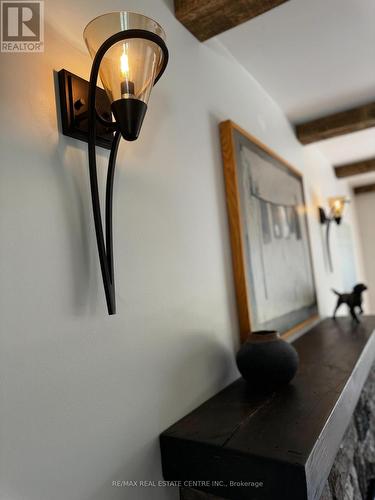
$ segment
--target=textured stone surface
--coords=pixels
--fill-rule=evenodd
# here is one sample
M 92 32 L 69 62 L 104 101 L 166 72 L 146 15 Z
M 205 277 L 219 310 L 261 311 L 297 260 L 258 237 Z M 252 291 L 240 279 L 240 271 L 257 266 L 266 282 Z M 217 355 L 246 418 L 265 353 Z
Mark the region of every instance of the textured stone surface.
M 363 390 L 349 426 L 346 432 L 332 468 L 327 482 L 320 500 L 368 500 L 368 488 L 370 481 L 375 479 L 375 366 L 374 364 Z

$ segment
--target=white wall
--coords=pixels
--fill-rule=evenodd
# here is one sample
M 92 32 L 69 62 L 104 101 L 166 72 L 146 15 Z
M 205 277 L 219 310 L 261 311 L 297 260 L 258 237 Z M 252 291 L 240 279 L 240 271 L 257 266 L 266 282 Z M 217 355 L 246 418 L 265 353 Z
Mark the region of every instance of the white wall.
M 173 17 L 169 0 L 96 1 L 46 0 L 46 50 L 44 54 L 17 55 L 1 54 L 0 282 L 0 377 L 0 500 L 52 500 L 177 499 L 177 490 L 120 490 L 111 487 L 111 480 L 159 479 L 161 475 L 157 434 L 237 376 L 233 356 L 238 340 L 218 128 L 219 121 L 230 118 L 278 152 L 304 173 L 319 301 L 322 316 L 331 312 L 334 298 L 329 287 L 341 287 L 340 272 L 329 276 L 324 269 L 322 243 L 314 203 L 322 202 L 330 195 L 347 188 L 338 185 L 327 163 L 314 147 L 303 149 L 295 139 L 290 126 L 276 104 L 215 40 L 200 45 Z M 126 8 L 147 14 L 157 19 L 166 29 L 171 56 L 169 67 L 153 93 L 141 136 L 136 143 L 121 144 L 115 184 L 114 219 L 117 298 L 118 315 L 107 317 L 95 242 L 88 186 L 86 145 L 59 134 L 53 71 L 65 68 L 87 78 L 90 62 L 80 35 L 85 24 L 101 12 Z
M 375 202 L 375 193 L 373 192 L 366 193 L 355 196 L 356 212 L 363 253 L 363 262 L 366 275 L 368 290 L 366 294 L 367 296 L 367 312 L 374 314 L 375 310 L 375 241 L 374 224 Z

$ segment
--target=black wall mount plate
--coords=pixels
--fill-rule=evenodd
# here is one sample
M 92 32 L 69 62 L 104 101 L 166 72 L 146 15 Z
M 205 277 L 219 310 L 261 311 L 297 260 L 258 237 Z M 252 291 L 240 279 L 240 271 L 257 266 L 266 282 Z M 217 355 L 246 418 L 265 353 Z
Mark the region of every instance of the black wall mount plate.
M 89 82 L 62 68 L 58 73 L 62 130 L 63 134 L 83 141 L 88 142 L 88 94 Z M 98 113 L 107 121 L 112 121 L 111 105 L 106 93 L 103 89 L 97 87 L 96 96 L 96 108 Z M 111 149 L 113 139 L 114 135 L 112 130 L 98 121 L 96 128 L 96 145 L 107 149 Z

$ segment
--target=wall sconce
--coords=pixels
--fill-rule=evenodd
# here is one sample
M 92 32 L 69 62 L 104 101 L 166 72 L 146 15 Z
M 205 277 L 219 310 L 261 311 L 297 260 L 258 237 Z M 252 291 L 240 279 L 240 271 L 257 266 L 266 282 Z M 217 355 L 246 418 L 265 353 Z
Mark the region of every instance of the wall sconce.
M 59 79 L 61 114 L 63 134 L 88 142 L 89 171 L 92 203 L 97 244 L 108 311 L 109 315 L 116 312 L 113 254 L 112 206 L 114 173 L 118 147 L 121 135 L 125 140 L 133 141 L 138 138 L 145 114 L 152 87 L 160 78 L 168 64 L 168 50 L 165 43 L 165 33 L 159 24 L 151 19 L 142 15 L 128 12 L 114 12 L 99 16 L 90 22 L 84 30 L 84 41 L 93 60 L 89 83 L 64 69 L 59 72 Z M 103 231 L 98 185 L 96 159 L 96 145 L 110 149 L 106 184 L 105 205 L 105 238 Z M 99 75 L 105 91 L 96 86 Z
M 350 202 L 350 199 L 344 196 L 337 197 L 330 197 L 328 200 L 330 210 L 328 216 L 322 207 L 318 207 L 319 215 L 319 219 L 321 224 L 326 226 L 326 247 L 327 251 L 328 261 L 330 272 L 333 272 L 333 266 L 330 245 L 330 232 L 331 222 L 335 221 L 338 226 L 341 223 L 344 210 L 346 204 Z

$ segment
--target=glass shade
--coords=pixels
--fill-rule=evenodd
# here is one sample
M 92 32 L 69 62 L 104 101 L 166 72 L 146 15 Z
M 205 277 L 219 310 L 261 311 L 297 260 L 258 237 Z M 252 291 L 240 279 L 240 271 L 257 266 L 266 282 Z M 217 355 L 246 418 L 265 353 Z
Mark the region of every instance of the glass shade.
M 111 102 L 121 99 L 137 99 L 147 104 L 154 81 L 163 63 L 163 52 L 155 42 L 140 38 L 132 38 L 116 43 L 106 52 L 102 60 L 99 71 L 99 75 L 105 90 Z M 104 14 L 91 21 L 84 30 L 84 40 L 93 59 L 101 45 L 111 36 L 122 31 L 132 29 L 142 29 L 158 35 L 165 41 L 165 33 L 159 24 L 148 17 L 138 14 L 123 11 Z
M 340 219 L 342 217 L 346 203 L 350 203 L 348 198 L 344 196 L 339 196 L 341 197 L 332 197 L 328 199 L 332 217 L 336 219 Z

